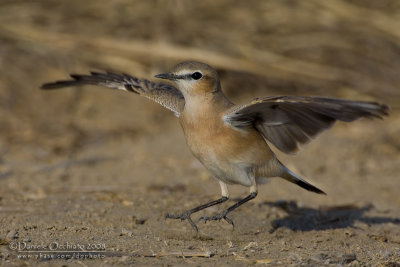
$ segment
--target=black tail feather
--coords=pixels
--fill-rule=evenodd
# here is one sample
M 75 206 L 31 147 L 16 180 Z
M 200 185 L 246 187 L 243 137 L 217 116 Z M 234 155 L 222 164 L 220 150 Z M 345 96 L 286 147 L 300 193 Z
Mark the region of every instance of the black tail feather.
M 323 194 L 326 195 L 326 193 L 318 188 L 314 186 L 313 185 L 308 183 L 301 180 L 297 180 L 296 182 L 295 180 L 295 185 L 296 184 L 301 187 L 309 191 L 314 192 L 319 194 Z
M 284 167 L 286 170 L 282 176 L 281 177 L 288 181 L 289 181 L 307 190 L 315 193 L 322 194 L 326 195 L 326 193 L 318 188 L 314 186 L 306 181 L 299 177 L 295 174 L 285 167 Z

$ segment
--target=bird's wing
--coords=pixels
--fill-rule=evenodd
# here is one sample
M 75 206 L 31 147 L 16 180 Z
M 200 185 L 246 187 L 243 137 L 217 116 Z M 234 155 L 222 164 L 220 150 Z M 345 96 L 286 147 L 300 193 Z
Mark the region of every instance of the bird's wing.
M 185 102 L 183 95 L 178 89 L 171 85 L 164 83 L 156 83 L 145 79 L 141 79 L 125 74 L 104 73 L 92 72 L 88 75 L 71 74 L 71 80 L 58 81 L 50 83 L 43 84 L 41 89 L 56 89 L 64 87 L 84 85 L 98 85 L 110 88 L 123 90 L 139 94 L 152 100 L 160 104 L 166 108 L 174 112 L 178 118 L 183 109 Z
M 324 130 L 330 128 L 337 120 L 341 121 L 350 122 L 362 117 L 373 118 L 380 118 L 384 115 L 388 115 L 389 106 L 373 102 L 354 101 L 322 97 L 307 97 L 285 96 L 275 97 L 257 98 L 245 105 L 235 106 L 226 112 L 223 118 L 225 122 L 237 128 L 254 127 L 261 133 L 264 138 L 270 142 L 280 150 L 286 153 L 293 153 L 299 150 L 300 145 L 305 144 Z

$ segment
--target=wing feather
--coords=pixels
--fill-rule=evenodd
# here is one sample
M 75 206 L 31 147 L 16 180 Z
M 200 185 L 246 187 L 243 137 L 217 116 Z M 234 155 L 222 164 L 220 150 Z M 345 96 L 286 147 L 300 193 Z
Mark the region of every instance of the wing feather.
M 355 101 L 323 97 L 307 97 L 285 96 L 257 98 L 248 104 L 239 106 L 235 106 L 226 112 L 224 116 L 224 121 L 236 128 L 254 127 L 261 133 L 264 138 L 285 153 L 292 153 L 298 151 L 301 145 L 308 143 L 320 133 L 325 130 L 330 128 L 337 120 L 341 121 L 350 122 L 362 117 L 373 118 L 381 118 L 385 115 L 388 115 L 389 107 L 385 105 L 374 102 Z
M 73 80 L 65 80 L 48 83 L 42 85 L 41 88 L 46 90 L 57 89 L 65 87 L 85 85 L 97 85 L 109 88 L 127 91 L 141 95 L 154 101 L 160 104 L 166 108 L 174 112 L 178 118 L 183 109 L 185 102 L 183 95 L 179 90 L 170 84 L 162 83 L 157 83 L 144 79 L 139 79 L 136 77 L 125 74 L 117 74 L 109 72 L 104 73 L 96 72 L 91 72 L 90 75 L 72 74 L 70 76 Z

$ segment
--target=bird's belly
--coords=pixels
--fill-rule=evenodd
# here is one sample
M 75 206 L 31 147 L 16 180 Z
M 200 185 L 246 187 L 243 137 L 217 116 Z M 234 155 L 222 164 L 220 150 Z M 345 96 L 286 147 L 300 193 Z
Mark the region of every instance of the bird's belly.
M 194 131 L 185 131 L 187 143 L 192 152 L 212 175 L 216 178 L 228 184 L 240 184 L 246 186 L 250 186 L 252 182 L 250 177 L 250 173 L 255 171 L 256 168 L 265 164 L 272 158 L 272 152 L 259 134 L 254 129 L 254 132 L 240 132 L 230 128 L 213 132 L 212 129 L 208 131 L 192 130 Z
M 228 184 L 240 184 L 246 186 L 251 186 L 251 180 L 249 176 L 248 169 L 246 166 L 242 166 L 229 162 L 223 162 L 216 160 L 210 162 L 207 158 L 199 159 L 206 168 L 211 174 L 214 177 Z

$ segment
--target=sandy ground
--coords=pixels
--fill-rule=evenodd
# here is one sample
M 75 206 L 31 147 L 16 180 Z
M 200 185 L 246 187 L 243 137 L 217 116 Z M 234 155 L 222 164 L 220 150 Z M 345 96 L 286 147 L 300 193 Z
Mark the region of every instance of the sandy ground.
M 122 59 L 117 52 L 126 51 L 119 46 L 99 54 L 97 49 L 106 43 L 96 42 L 90 47 L 82 39 L 109 36 L 125 41 L 140 33 L 136 28 L 129 30 L 118 15 L 135 7 L 142 12 L 125 18 L 129 24 L 148 28 L 138 37 L 148 41 L 157 36 L 164 41 L 170 39 L 163 34 L 162 27 L 171 27 L 171 43 L 194 45 L 219 52 L 223 50 L 219 45 L 237 40 L 227 32 L 207 44 L 206 39 L 215 36 L 211 28 L 208 32 L 196 27 L 201 20 L 217 15 L 213 11 L 222 7 L 205 0 L 200 13 L 180 1 L 150 3 L 158 6 L 155 11 L 139 1 L 127 7 L 121 0 L 112 4 L 80 6 L 72 0 L 71 6 L 42 1 L 47 4 L 16 3 L 4 1 L 1 5 L 1 27 L 0 150 L 0 261 L 5 267 L 38 264 L 45 266 L 171 265 L 226 266 L 266 265 L 277 266 L 400 266 L 400 129 L 399 48 L 395 33 L 390 38 L 370 25 L 357 26 L 360 49 L 327 48 L 323 45 L 307 49 L 293 48 L 283 52 L 278 49 L 296 30 L 278 29 L 270 17 L 270 29 L 258 34 L 272 41 L 270 47 L 275 53 L 295 58 L 294 64 L 307 60 L 347 70 L 334 79 L 312 77 L 310 73 L 295 74 L 283 69 L 261 75 L 233 69 L 221 61 L 216 62 L 226 94 L 237 103 L 244 103 L 256 96 L 284 94 L 308 95 L 313 94 L 381 101 L 392 105 L 391 115 L 383 120 L 361 120 L 350 124 L 338 123 L 307 146 L 295 157 L 276 152 L 286 165 L 325 191 L 327 196 L 313 194 L 283 180 L 275 179 L 260 188 L 257 198 L 231 213 L 235 228 L 225 222 L 198 223 L 199 233 L 195 233 L 188 223 L 164 219 L 166 212 L 177 213 L 219 197 L 219 185 L 188 151 L 179 123 L 173 114 L 154 103 L 132 94 L 91 87 L 75 88 L 49 92 L 37 89 L 41 83 L 67 77 L 68 72 L 87 72 L 92 69 L 111 69 L 147 77 L 165 71 L 181 58 L 160 55 L 158 60 L 136 55 Z M 245 187 L 231 186 L 231 201 L 198 213 L 193 218 L 214 214 L 249 193 Z M 355 4 L 356 11 L 382 12 L 386 19 L 396 15 L 397 9 L 386 0 L 387 8 Z M 185 29 L 186 36 L 175 28 L 175 24 L 185 11 L 193 12 L 193 19 Z M 255 24 L 249 12 L 258 8 L 244 9 L 237 16 L 247 18 L 237 30 L 250 30 Z M 213 29 L 221 34 L 224 23 L 235 23 L 224 20 L 215 20 Z M 351 31 L 347 31 L 342 46 L 355 45 Z M 323 28 L 336 19 L 328 11 L 325 25 L 318 19 L 316 25 Z M 342 27 L 325 31 L 326 36 L 345 33 Z M 163 17 L 157 16 L 162 9 L 169 11 L 174 4 L 179 7 Z M 199 39 L 184 39 L 191 36 L 189 29 L 198 29 Z M 301 19 L 308 7 L 299 5 L 297 18 Z M 363 54 L 367 46 L 375 47 L 379 53 Z M 105 20 L 106 9 L 120 11 Z M 233 15 L 239 10 L 222 1 Z M 235 54 L 234 47 L 225 47 L 227 55 Z M 252 46 L 260 46 L 257 39 L 248 39 Z M 9 12 L 20 18 L 14 25 Z M 46 14 L 43 7 L 54 9 L 52 13 Z M 146 10 L 155 17 L 145 19 Z M 70 36 L 75 36 L 74 45 L 69 44 Z M 213 64 L 215 58 L 203 60 Z

